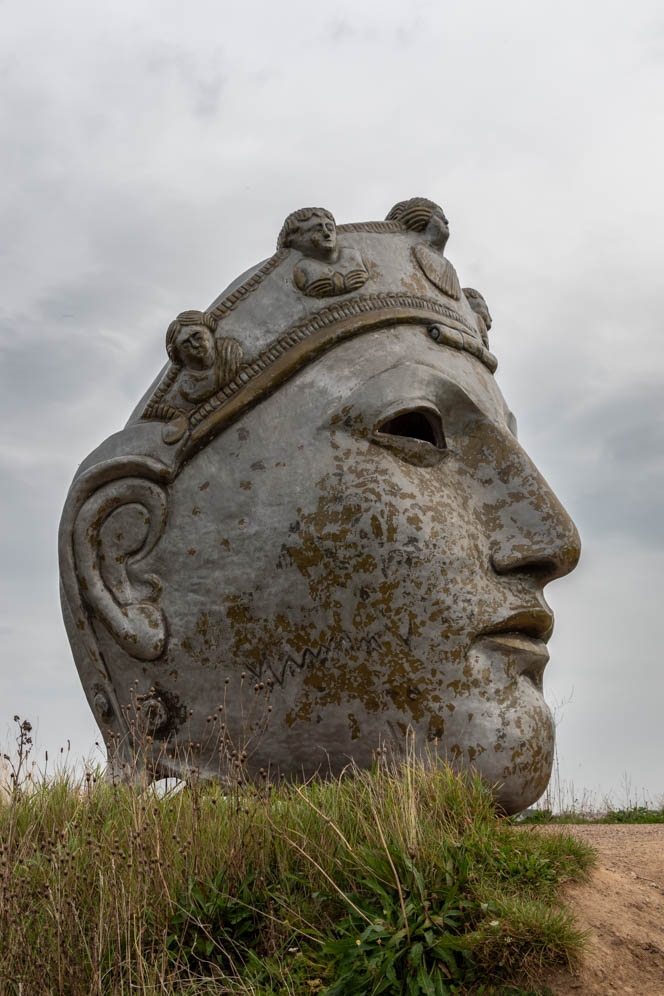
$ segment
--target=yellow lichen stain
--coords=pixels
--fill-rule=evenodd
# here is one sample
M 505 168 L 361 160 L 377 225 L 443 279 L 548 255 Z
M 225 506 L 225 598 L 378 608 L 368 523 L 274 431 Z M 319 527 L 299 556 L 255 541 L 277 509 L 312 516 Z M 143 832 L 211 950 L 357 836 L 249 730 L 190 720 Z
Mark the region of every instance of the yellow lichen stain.
M 221 546 L 228 551 L 230 551 L 231 547 L 230 541 L 226 538 L 222 538 L 219 542 L 220 547 Z
M 330 425 L 337 425 L 342 423 L 349 416 L 352 411 L 352 405 L 346 405 L 338 412 L 333 415 L 330 420 Z
M 350 712 L 348 714 L 348 724 L 351 735 L 351 740 L 355 740 L 359 739 L 361 735 L 361 731 L 360 726 L 354 713 Z
M 292 629 L 292 625 L 288 617 L 282 614 L 278 614 L 274 617 L 274 621 L 277 628 L 283 632 L 287 632 Z
M 242 480 L 239 484 L 240 488 L 246 491 L 252 490 L 253 485 L 250 480 Z
M 210 481 L 206 481 L 198 487 L 200 491 L 204 491 L 208 489 L 210 485 Z
M 196 516 L 200 515 L 201 511 L 202 510 L 198 507 L 193 507 L 191 513 L 192 516 Z
M 444 736 L 445 722 L 443 718 L 432 713 L 429 718 L 427 740 L 439 740 Z
M 446 685 L 453 699 L 471 695 L 488 696 L 482 686 L 491 686 L 491 669 L 475 670 L 464 658 L 467 648 L 457 622 L 450 621 L 461 613 L 446 607 L 459 581 L 452 567 L 448 576 L 442 564 L 436 577 L 418 571 L 421 564 L 441 554 L 445 532 L 436 528 L 436 516 L 440 522 L 441 504 L 434 484 L 425 500 L 379 475 L 365 452 L 354 464 L 351 451 L 340 437 L 341 446 L 335 453 L 336 471 L 316 481 L 313 507 L 298 510 L 298 532 L 292 535 L 287 554 L 305 581 L 316 618 L 324 609 L 330 621 L 325 645 L 309 638 L 290 674 L 300 683 L 287 721 L 291 725 L 325 713 L 326 707 L 352 707 L 358 700 L 367 712 L 397 712 L 407 722 L 428 722 L 435 738 L 441 720 L 431 721 L 430 708 L 440 700 L 446 677 L 457 678 Z M 428 659 L 425 678 L 421 643 L 432 625 L 436 625 L 435 643 L 443 649 L 445 663 L 433 670 Z M 288 630 L 284 621 L 272 619 L 268 624 L 293 647 L 301 644 L 303 629 Z M 381 647 L 361 648 L 359 634 L 379 632 Z M 351 641 L 346 654 L 335 641 L 347 633 Z M 350 410 L 333 417 L 333 422 L 353 421 Z M 449 715 L 454 713 L 454 701 L 444 703 Z M 471 596 L 462 586 L 459 598 Z M 258 621 L 252 620 L 256 637 Z M 452 672 L 447 666 L 459 662 Z
M 288 726 L 291 727 L 297 722 L 301 722 L 310 723 L 312 718 L 312 702 L 300 702 L 295 713 L 292 709 L 285 717 L 285 721 Z
M 412 270 L 411 272 L 406 271 L 401 277 L 400 282 L 402 287 L 406 293 L 419 297 L 424 296 L 430 296 L 431 287 L 420 277 L 417 271 Z
M 383 272 L 376 262 L 370 258 L 364 260 L 369 275 L 369 279 L 373 281 L 380 281 L 383 276 Z
M 187 551 L 190 556 L 195 556 L 197 552 L 198 551 L 194 548 L 189 548 L 188 551 Z

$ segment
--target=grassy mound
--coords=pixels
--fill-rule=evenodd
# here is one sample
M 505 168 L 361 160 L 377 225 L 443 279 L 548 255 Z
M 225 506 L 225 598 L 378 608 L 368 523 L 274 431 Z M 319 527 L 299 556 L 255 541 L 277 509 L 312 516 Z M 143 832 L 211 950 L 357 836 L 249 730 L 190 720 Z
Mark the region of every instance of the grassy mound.
M 295 786 L 192 784 L 169 793 L 110 784 L 94 771 L 77 780 L 62 774 L 24 791 L 17 781 L 0 806 L 0 990 L 4 993 L 55 993 L 70 996 L 135 993 L 348 996 L 527 992 L 509 985 L 537 984 L 549 965 L 574 962 L 584 942 L 569 913 L 555 898 L 562 881 L 583 876 L 594 860 L 589 847 L 564 835 L 533 835 L 495 814 L 489 793 L 479 781 L 412 760 L 389 763 L 380 758 L 371 772 L 351 770 L 342 779 Z

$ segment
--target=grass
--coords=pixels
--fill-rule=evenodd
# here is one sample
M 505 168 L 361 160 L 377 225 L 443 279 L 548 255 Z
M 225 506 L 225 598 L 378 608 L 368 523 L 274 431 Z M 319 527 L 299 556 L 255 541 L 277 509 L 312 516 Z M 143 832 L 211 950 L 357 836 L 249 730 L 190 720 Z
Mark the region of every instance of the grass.
M 623 776 L 622 805 L 617 805 L 615 798 L 606 796 L 599 802 L 591 793 L 583 792 L 579 797 L 572 784 L 562 783 L 556 754 L 553 776 L 543 796 L 534 807 L 517 816 L 516 821 L 523 824 L 547 824 L 562 825 L 585 824 L 645 824 L 664 823 L 664 795 L 655 802 L 644 790 L 640 793 L 632 788 L 631 780 L 626 772 Z
M 560 759 L 555 749 L 552 775 L 543 795 L 532 808 L 517 816 L 516 821 L 523 824 L 548 824 L 561 825 L 584 824 L 651 824 L 664 822 L 664 793 L 655 799 L 644 787 L 640 791 L 633 786 L 631 778 L 627 771 L 623 771 L 620 805 L 616 802 L 615 791 L 610 795 L 601 796 L 597 793 L 584 790 L 578 794 L 572 781 L 566 780 L 561 776 Z M 553 714 L 556 727 L 560 723 L 564 709 L 572 702 L 572 694 L 566 699 L 553 704 Z
M 541 824 L 567 825 L 590 824 L 645 824 L 664 823 L 664 808 L 653 808 L 635 805 L 619 809 L 607 808 L 599 812 L 584 810 L 578 811 L 571 809 L 556 813 L 547 808 L 538 808 L 528 812 L 516 821 L 521 824 Z
M 65 772 L 40 779 L 26 777 L 31 730 L 19 721 L 18 755 L 0 806 L 0 993 L 80 996 L 140 993 L 198 996 L 209 994 L 316 996 L 448 996 L 465 993 L 519 996 L 547 992 L 540 987 L 550 965 L 574 964 L 584 940 L 557 894 L 562 881 L 585 876 L 594 861 L 591 848 L 562 834 L 527 834 L 494 812 L 490 794 L 478 780 L 410 758 L 398 762 L 379 755 L 372 771 L 351 770 L 341 779 L 303 785 L 236 782 L 232 787 L 195 780 L 168 792 L 107 782 L 98 769 L 76 777 Z

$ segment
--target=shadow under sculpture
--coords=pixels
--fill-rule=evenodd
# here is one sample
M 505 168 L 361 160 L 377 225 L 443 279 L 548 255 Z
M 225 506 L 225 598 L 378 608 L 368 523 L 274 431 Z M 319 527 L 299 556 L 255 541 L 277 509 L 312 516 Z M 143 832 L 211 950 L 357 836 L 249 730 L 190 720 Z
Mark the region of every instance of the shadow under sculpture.
M 541 687 L 553 617 L 542 595 L 546 583 L 573 570 L 579 555 L 579 536 L 568 515 L 515 438 L 515 422 L 494 379 L 495 358 L 488 348 L 488 310 L 478 291 L 462 292 L 453 264 L 443 255 L 449 231 L 442 209 L 422 197 L 395 204 L 386 221 L 337 225 L 328 210 L 303 208 L 286 219 L 275 254 L 236 281 L 204 312 L 183 312 L 167 330 L 169 361 L 121 431 L 104 441 L 80 466 L 66 501 L 60 532 L 61 587 L 65 622 L 83 686 L 115 764 L 129 760 L 133 725 L 142 719 L 153 775 L 184 774 L 181 747 L 205 776 L 219 774 L 219 730 L 246 755 L 247 772 L 310 777 L 316 770 L 339 772 L 351 759 L 366 767 L 378 745 L 401 742 L 410 730 L 416 747 L 478 771 L 497 788 L 498 801 L 508 813 L 525 808 L 544 792 L 553 762 L 554 727 Z

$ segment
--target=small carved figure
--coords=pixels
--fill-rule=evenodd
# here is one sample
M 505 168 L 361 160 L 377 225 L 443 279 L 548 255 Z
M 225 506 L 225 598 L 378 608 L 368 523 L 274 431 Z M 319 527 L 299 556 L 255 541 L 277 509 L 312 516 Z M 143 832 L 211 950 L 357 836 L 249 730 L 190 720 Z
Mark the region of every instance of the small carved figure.
M 304 256 L 294 271 L 294 281 L 299 290 L 307 296 L 319 298 L 342 295 L 359 289 L 367 280 L 369 275 L 361 255 L 357 250 L 338 246 L 335 219 L 328 210 L 320 208 L 303 208 L 291 213 L 284 222 L 278 240 L 278 248 L 295 248 Z
M 474 288 L 463 288 L 463 292 L 472 309 L 478 317 L 478 323 L 483 343 L 488 348 L 489 344 L 488 337 L 488 333 L 492 324 L 492 318 L 485 300 L 482 294 Z
M 173 389 L 174 394 L 189 405 L 196 404 L 207 398 L 235 376 L 241 365 L 243 354 L 240 344 L 233 338 L 214 338 L 217 324 L 214 318 L 206 312 L 191 310 L 183 312 L 169 325 L 166 335 L 166 349 L 171 361 L 182 369 L 175 382 Z
M 457 301 L 461 295 L 461 289 L 456 272 L 452 264 L 444 256 L 444 250 L 450 234 L 448 221 L 441 207 L 427 198 L 417 197 L 399 202 L 387 214 L 386 221 L 397 221 L 405 228 L 411 231 L 422 232 L 427 241 L 416 245 L 413 249 L 413 253 L 422 271 L 429 281 L 446 295 Z

